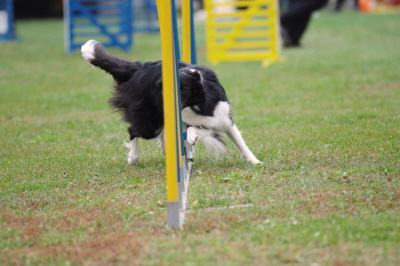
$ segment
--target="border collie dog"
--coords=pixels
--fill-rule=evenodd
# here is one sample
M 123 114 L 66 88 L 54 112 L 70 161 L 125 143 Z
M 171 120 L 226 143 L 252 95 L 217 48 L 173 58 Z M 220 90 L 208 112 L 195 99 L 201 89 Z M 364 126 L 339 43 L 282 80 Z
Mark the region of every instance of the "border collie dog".
M 125 143 L 130 150 L 128 157 L 128 164 L 137 164 L 139 159 L 138 139 L 160 139 L 161 146 L 164 152 L 162 85 L 162 61 L 152 62 L 134 62 L 118 58 L 107 53 L 101 43 L 90 39 L 81 48 L 83 58 L 89 63 L 103 70 L 111 75 L 115 81 L 113 96 L 109 100 L 111 107 L 116 110 L 121 112 L 124 121 L 130 124 L 128 131 L 130 135 L 130 143 Z M 255 164 L 260 163 L 246 145 L 231 116 L 231 108 L 224 90 L 215 73 L 210 69 L 204 66 L 179 62 L 180 89 L 182 108 L 182 119 L 187 130 L 187 141 L 192 145 L 201 142 L 206 148 L 208 152 L 218 154 L 226 152 L 226 148 L 219 133 L 226 133 L 238 148 L 245 160 Z

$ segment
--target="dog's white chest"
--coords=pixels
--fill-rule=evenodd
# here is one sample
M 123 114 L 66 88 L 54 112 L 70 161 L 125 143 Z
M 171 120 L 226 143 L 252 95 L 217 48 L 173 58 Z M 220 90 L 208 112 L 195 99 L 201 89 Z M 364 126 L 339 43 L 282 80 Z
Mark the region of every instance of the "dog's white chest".
M 204 116 L 196 114 L 190 107 L 184 108 L 182 111 L 182 120 L 186 123 L 192 126 L 197 126 L 209 128 L 209 129 L 222 130 L 228 126 L 232 123 L 230 117 L 230 106 L 228 102 L 219 102 L 216 106 L 214 110 L 213 116 Z

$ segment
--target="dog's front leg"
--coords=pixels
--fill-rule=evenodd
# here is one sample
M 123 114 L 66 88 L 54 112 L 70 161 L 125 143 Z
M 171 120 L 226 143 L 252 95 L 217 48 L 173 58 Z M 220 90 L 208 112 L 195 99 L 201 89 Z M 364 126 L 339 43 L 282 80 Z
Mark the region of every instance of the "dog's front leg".
M 229 127 L 228 131 L 225 132 L 234 143 L 237 146 L 241 153 L 243 158 L 247 161 L 249 161 L 254 164 L 257 164 L 261 162 L 253 155 L 253 154 L 247 146 L 244 141 L 239 130 L 238 129 L 234 123 L 233 125 Z
M 188 140 L 189 144 L 194 145 L 199 141 L 208 136 L 212 133 L 212 131 L 208 129 L 199 128 L 195 127 L 189 127 L 187 130 L 187 142 Z
M 129 165 L 136 164 L 139 162 L 139 157 L 138 138 L 135 138 L 131 140 L 130 143 L 125 143 L 125 146 L 129 148 L 130 148 L 129 155 L 128 153 L 128 158 L 127 160 Z

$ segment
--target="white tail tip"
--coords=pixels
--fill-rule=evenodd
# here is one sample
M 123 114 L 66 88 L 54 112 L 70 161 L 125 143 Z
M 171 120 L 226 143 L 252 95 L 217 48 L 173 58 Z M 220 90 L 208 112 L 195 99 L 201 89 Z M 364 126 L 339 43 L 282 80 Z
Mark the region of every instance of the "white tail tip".
M 94 49 L 95 45 L 100 43 L 94 40 L 90 40 L 88 41 L 80 47 L 82 48 L 81 49 L 82 55 L 86 62 L 90 63 L 94 58 L 95 60 Z

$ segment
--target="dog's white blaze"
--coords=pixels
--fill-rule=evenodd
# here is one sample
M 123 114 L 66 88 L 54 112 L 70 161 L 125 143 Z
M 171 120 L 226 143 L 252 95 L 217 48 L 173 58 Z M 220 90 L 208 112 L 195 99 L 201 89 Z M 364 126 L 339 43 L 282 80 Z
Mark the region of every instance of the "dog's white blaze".
M 182 120 L 186 123 L 193 126 L 201 126 L 219 131 L 224 131 L 230 126 L 232 122 L 229 117 L 230 107 L 228 102 L 219 102 L 215 108 L 213 116 L 202 116 L 197 114 L 189 107 L 184 108 L 182 111 Z

